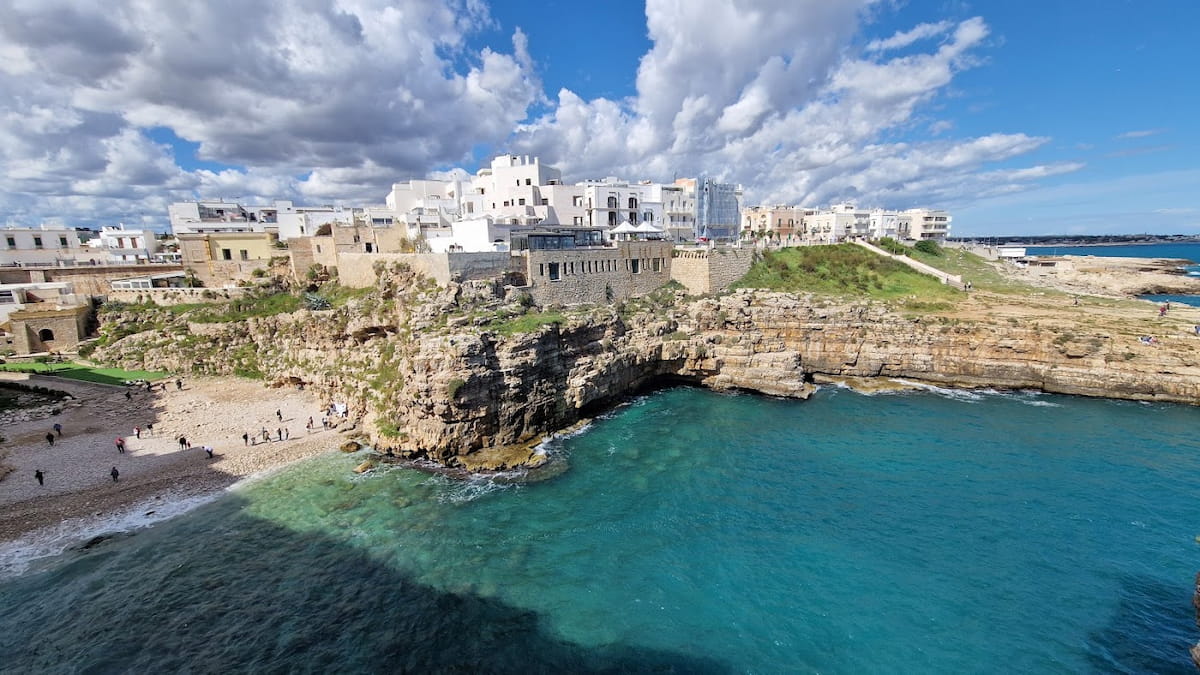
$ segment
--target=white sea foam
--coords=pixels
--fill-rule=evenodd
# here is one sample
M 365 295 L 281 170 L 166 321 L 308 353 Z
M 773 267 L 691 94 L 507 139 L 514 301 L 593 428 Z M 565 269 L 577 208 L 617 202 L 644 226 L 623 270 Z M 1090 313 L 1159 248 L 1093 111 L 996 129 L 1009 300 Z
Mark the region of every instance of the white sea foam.
M 517 472 L 505 472 L 492 476 L 473 476 L 465 480 L 450 480 L 439 476 L 440 482 L 437 500 L 441 503 L 460 504 L 473 501 L 497 491 L 515 488 L 517 484 L 511 481 L 517 477 Z
M 0 579 L 19 576 L 38 564 L 99 536 L 133 532 L 191 511 L 218 498 L 222 492 L 179 498 L 155 498 L 140 502 L 115 513 L 70 519 L 28 533 L 16 540 L 0 544 Z
M 986 395 L 1000 393 L 993 390 L 972 390 L 948 388 L 921 382 L 896 378 L 895 381 L 910 387 L 951 399 L 967 402 L 978 402 L 984 400 Z M 889 393 L 905 393 L 904 391 L 886 392 Z
M 1038 407 L 1062 407 L 1062 404 L 1048 401 L 1033 399 L 1021 399 L 1022 404 Z

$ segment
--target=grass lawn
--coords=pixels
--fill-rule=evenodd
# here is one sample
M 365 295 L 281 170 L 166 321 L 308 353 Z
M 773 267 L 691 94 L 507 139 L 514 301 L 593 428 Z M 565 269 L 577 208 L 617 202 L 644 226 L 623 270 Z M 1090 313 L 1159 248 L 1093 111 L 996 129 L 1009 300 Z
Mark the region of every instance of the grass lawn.
M 790 248 L 766 252 L 762 261 L 756 263 L 742 280 L 734 284 L 734 288 L 760 288 L 779 291 L 804 292 L 845 297 L 864 297 L 882 300 L 902 300 L 916 297 L 923 301 L 948 305 L 963 296 L 960 291 L 943 284 L 936 278 L 916 271 L 902 263 L 875 254 L 852 244 Z
M 144 371 L 129 371 L 113 368 L 92 367 L 72 362 L 64 363 L 16 363 L 0 364 L 0 371 L 17 372 L 27 372 L 42 375 L 50 375 L 85 381 L 107 384 L 120 385 L 127 380 L 136 380 L 140 379 L 152 381 L 168 377 L 167 373 Z
M 998 269 L 998 265 L 979 256 L 961 249 L 943 248 L 941 257 L 917 251 L 910 251 L 909 257 L 951 274 L 961 275 L 964 281 L 970 281 L 975 289 L 999 293 L 1024 295 L 1035 292 L 1051 295 L 1058 295 L 1056 291 L 1039 287 L 1006 277 Z
M 563 324 L 566 320 L 565 316 L 559 312 L 547 311 L 548 312 L 530 313 L 510 320 L 499 322 L 493 322 L 485 327 L 505 336 L 532 332 L 547 324 Z

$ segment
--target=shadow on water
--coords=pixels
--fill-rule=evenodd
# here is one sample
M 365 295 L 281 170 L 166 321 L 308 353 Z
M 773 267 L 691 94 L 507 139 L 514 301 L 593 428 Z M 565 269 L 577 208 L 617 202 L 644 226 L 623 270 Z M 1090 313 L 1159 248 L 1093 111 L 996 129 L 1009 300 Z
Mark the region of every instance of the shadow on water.
M 536 614 L 486 597 L 442 591 L 418 583 L 343 542 L 319 534 L 299 533 L 244 513 L 241 497 L 232 496 L 124 540 L 104 542 L 56 568 L 0 584 L 0 670 L 7 672 L 461 672 L 465 673 L 540 672 L 728 672 L 730 665 L 684 654 L 618 645 L 587 648 L 552 636 Z
M 1149 673 L 1197 673 L 1187 651 L 1197 640 L 1195 609 L 1191 605 L 1191 583 L 1181 589 L 1152 578 L 1127 577 L 1121 580 L 1119 605 L 1109 624 L 1088 636 L 1088 654 L 1090 663 L 1097 672 Z

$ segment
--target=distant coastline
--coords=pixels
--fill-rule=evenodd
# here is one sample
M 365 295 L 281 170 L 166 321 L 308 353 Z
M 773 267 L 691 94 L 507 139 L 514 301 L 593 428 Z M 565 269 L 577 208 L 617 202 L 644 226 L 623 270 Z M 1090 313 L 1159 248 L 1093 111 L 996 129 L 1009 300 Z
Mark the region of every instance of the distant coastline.
M 1032 246 L 1112 246 L 1146 244 L 1200 243 L 1200 235 L 1159 235 L 1140 234 L 1136 235 L 1068 235 L 1004 236 L 948 238 L 948 242 L 959 244 L 987 245 L 1018 244 Z

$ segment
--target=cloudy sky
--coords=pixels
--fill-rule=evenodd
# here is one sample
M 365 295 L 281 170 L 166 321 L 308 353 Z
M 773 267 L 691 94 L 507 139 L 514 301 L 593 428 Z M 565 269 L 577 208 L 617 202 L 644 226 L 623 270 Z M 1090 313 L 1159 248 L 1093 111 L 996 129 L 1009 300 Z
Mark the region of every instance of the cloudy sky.
M 472 172 L 499 152 L 529 153 L 561 168 L 568 180 L 608 176 L 661 180 L 703 173 L 745 186 L 747 202 L 822 205 L 848 199 L 870 207 L 938 206 L 954 210 L 956 235 L 1140 232 L 1200 234 L 1196 67 L 1200 66 L 1192 32 L 1200 22 L 1200 4 L 1191 0 L 992 2 L 929 0 L 614 0 L 586 4 L 568 0 L 219 0 L 165 3 L 158 0 L 0 0 L 0 219 L 11 225 L 165 225 L 167 203 L 202 198 L 261 202 L 282 198 L 302 203 L 381 203 L 391 183 L 460 167 Z

